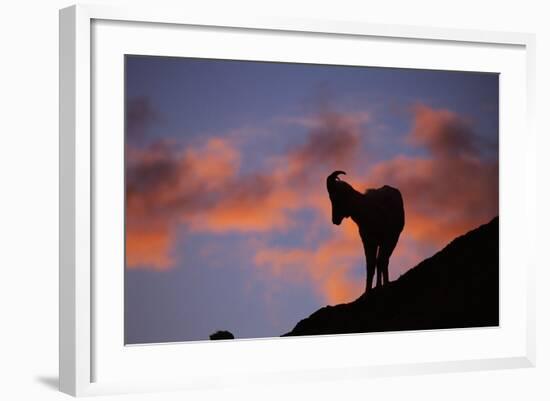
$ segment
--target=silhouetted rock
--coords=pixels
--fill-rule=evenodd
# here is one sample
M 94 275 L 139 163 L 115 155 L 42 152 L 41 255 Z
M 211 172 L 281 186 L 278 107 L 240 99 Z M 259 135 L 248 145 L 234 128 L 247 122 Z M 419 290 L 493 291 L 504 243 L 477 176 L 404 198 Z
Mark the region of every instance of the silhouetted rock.
M 231 332 L 227 331 L 216 331 L 216 332 L 210 335 L 210 340 L 217 340 L 234 339 L 234 335 Z
M 450 328 L 499 326 L 499 224 L 497 216 L 492 221 L 455 239 L 442 250 L 405 273 L 400 278 L 384 287 L 371 290 L 351 303 L 324 307 L 298 323 L 295 328 L 283 336 L 330 334 Z

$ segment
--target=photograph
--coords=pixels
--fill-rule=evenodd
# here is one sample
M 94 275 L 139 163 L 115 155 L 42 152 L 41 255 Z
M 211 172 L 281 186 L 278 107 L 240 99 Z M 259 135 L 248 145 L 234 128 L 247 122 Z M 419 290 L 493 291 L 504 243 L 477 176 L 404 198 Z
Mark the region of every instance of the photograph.
M 283 342 L 288 336 L 357 335 L 379 332 L 499 327 L 499 73 L 418 69 L 355 65 L 338 65 L 137 55 L 124 55 L 124 237 L 124 345 L 134 345 L 198 341 L 276 338 Z

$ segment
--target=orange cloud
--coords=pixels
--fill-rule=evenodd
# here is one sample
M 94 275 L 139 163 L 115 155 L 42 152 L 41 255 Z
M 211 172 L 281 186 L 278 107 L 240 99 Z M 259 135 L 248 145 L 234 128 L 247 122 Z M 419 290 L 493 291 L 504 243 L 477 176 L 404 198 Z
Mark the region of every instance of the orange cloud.
M 160 271 L 166 270 L 174 266 L 174 261 L 170 254 L 173 242 L 173 231 L 168 227 L 158 227 L 156 228 L 149 226 L 140 229 L 135 227 L 127 230 L 126 243 L 126 265 L 130 268 L 134 268 L 138 267 L 145 268 L 149 268 Z
M 418 104 L 413 107 L 414 117 L 413 129 L 408 139 L 412 143 L 426 147 L 432 154 L 439 157 L 450 156 L 458 156 L 477 153 L 476 135 L 468 121 L 452 111 L 444 109 L 433 109 L 425 105 Z
M 352 279 L 359 269 L 364 272 L 364 255 L 356 226 L 350 220 L 337 228 L 330 225 L 331 206 L 324 184 L 326 174 L 334 169 L 347 169 L 353 184 L 353 172 L 362 170 L 365 155 L 360 153 L 365 130 L 362 124 L 371 118 L 367 113 L 352 115 L 343 113 L 323 112 L 313 119 L 297 122 L 310 130 L 304 143 L 274 158 L 266 159 L 265 166 L 253 173 L 244 174 L 240 171 L 241 153 L 229 137 L 212 138 L 199 145 L 179 150 L 177 144 L 161 142 L 142 150 L 129 149 L 127 181 L 127 262 L 129 267 L 147 267 L 159 270 L 174 266 L 174 260 L 170 257 L 177 227 L 184 226 L 189 230 L 213 233 L 237 232 L 252 234 L 295 230 L 294 214 L 305 209 L 315 212 L 310 226 L 299 226 L 300 233 L 311 239 L 308 247 L 272 247 L 264 242 L 259 247 L 256 243 L 250 250 L 254 265 L 270 276 L 311 285 L 329 303 L 348 301 L 363 291 L 365 281 Z M 360 177 L 364 187 L 356 186 L 358 190 L 387 184 L 399 188 L 404 196 L 406 214 L 405 229 L 390 263 L 390 276 L 402 272 L 425 257 L 425 249 L 437 249 L 455 237 L 489 220 L 498 213 L 498 159 L 486 156 L 486 146 L 475 133 L 469 121 L 452 111 L 418 105 L 413 108 L 412 128 L 404 141 L 425 151 L 420 157 L 400 155 L 372 166 L 365 177 Z M 333 230 L 329 239 L 318 236 L 319 228 L 329 225 Z
M 226 182 L 234 177 L 238 170 L 240 158 L 239 152 L 227 141 L 221 138 L 211 138 L 200 147 L 189 147 L 183 151 L 177 150 L 177 144 L 164 141 L 155 143 L 145 149 L 129 149 L 127 157 L 126 216 L 126 263 L 129 268 L 148 268 L 163 270 L 174 266 L 174 262 L 170 255 L 177 227 L 186 217 L 191 216 L 212 205 L 214 199 L 210 199 L 209 194 L 225 186 Z
M 369 177 L 371 183 L 392 185 L 400 189 L 404 199 L 406 215 L 406 222 L 404 234 L 420 241 L 441 245 L 470 229 L 488 221 L 498 213 L 498 161 L 496 157 L 482 158 L 484 144 L 480 141 L 467 120 L 447 110 L 432 109 L 425 106 L 417 106 L 414 110 L 413 129 L 406 140 L 428 150 L 428 156 L 422 158 L 400 157 L 380 163 L 374 167 Z M 495 148 L 493 154 L 497 154 Z
M 498 213 L 498 162 L 496 158 L 482 158 L 483 145 L 467 120 L 447 110 L 439 110 L 419 105 L 414 108 L 412 129 L 406 138 L 407 142 L 425 149 L 427 154 L 421 157 L 400 156 L 378 163 L 370 170 L 365 187 L 377 187 L 386 184 L 399 188 L 403 194 L 406 212 L 406 224 L 399 243 L 390 262 L 390 274 L 402 273 L 426 257 L 419 249 L 437 250 L 451 240 L 473 228 L 488 221 Z M 262 249 L 256 253 L 255 262 L 259 267 L 268 268 L 274 276 L 309 281 L 327 301 L 333 303 L 348 301 L 361 293 L 364 283 L 350 280 L 350 273 L 353 269 L 364 268 L 364 257 L 356 226 L 349 222 L 340 227 L 333 237 L 320 243 L 314 250 L 271 248 Z M 319 218 L 329 223 L 330 207 L 323 186 L 319 185 L 311 199 L 310 206 L 317 209 Z
M 324 182 L 326 171 L 337 166 L 350 166 L 357 156 L 360 143 L 360 125 L 368 121 L 368 113 L 353 113 L 347 114 L 327 111 L 303 121 L 297 123 L 310 129 L 304 144 L 290 150 L 285 154 L 270 160 L 271 164 L 266 163 L 267 172 L 236 177 L 225 188 L 223 195 L 215 206 L 198 215 L 191 225 L 194 230 L 216 232 L 237 231 L 241 232 L 260 231 L 287 230 L 293 226 L 291 212 L 310 207 L 318 203 L 319 193 L 319 182 Z
M 271 231 L 283 230 L 292 226 L 292 221 L 288 215 L 288 211 L 299 207 L 298 197 L 294 191 L 289 190 L 282 185 L 274 184 L 269 176 L 256 175 L 244 178 L 232 186 L 226 187 L 224 198 L 203 213 L 200 213 L 192 219 L 191 226 L 193 230 L 217 233 L 231 231 L 246 232 Z
M 193 175 L 190 179 L 193 181 L 197 181 L 206 186 L 207 189 L 211 190 L 224 187 L 227 182 L 235 177 L 238 172 L 240 161 L 240 154 L 233 144 L 227 139 L 215 137 L 208 139 L 202 147 L 196 148 L 191 147 L 186 150 L 183 156 L 183 168 L 191 168 Z
M 334 236 L 328 240 L 322 241 L 315 247 L 311 249 L 295 248 L 273 248 L 267 247 L 257 250 L 254 257 L 254 262 L 259 268 L 266 269 L 274 276 L 284 280 L 311 284 L 328 303 L 338 303 L 350 300 L 350 296 L 359 296 L 364 288 L 364 282 L 359 282 L 351 277 L 352 269 L 362 264 L 364 269 L 364 259 L 361 243 L 355 229 L 350 222 L 341 226 L 346 228 L 341 231 L 335 231 Z
M 345 114 L 326 111 L 310 120 L 312 124 L 304 144 L 287 152 L 274 160 L 266 160 L 265 169 L 256 173 L 239 174 L 241 158 L 239 151 L 229 137 L 219 137 L 208 139 L 204 144 L 180 150 L 176 143 L 165 141 L 157 142 L 144 149 L 128 148 L 127 181 L 127 263 L 130 268 L 144 266 L 161 269 L 173 266 L 174 261 L 169 257 L 177 226 L 183 224 L 193 231 L 201 231 L 213 233 L 233 232 L 268 232 L 291 229 L 293 225 L 292 213 L 305 208 L 319 208 L 319 213 L 330 214 L 330 204 L 324 195 L 324 187 L 317 184 L 324 181 L 327 170 L 343 164 L 350 165 L 357 155 L 360 142 L 360 126 L 370 118 L 366 113 Z

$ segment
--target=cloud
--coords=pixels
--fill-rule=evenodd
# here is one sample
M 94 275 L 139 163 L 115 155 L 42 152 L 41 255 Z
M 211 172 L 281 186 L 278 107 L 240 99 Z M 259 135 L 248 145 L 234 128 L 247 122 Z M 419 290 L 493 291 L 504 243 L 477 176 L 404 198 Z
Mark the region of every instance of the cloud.
M 198 214 L 190 223 L 192 229 L 196 231 L 202 231 L 218 233 L 231 231 L 244 232 L 259 232 L 283 230 L 293 225 L 287 211 L 300 207 L 297 194 L 269 175 L 253 174 L 231 181 L 226 187 L 221 198 L 209 208 Z
M 327 110 L 313 117 L 309 117 L 307 123 L 301 122 L 310 129 L 305 143 L 295 149 L 290 150 L 285 160 L 289 167 L 289 178 L 294 179 L 306 180 L 320 170 L 324 176 L 327 170 L 349 166 L 356 160 L 360 153 L 361 137 L 365 130 L 362 125 L 370 119 L 369 114 L 364 112 L 344 113 Z
M 179 149 L 177 144 L 167 141 L 154 142 L 145 149 L 129 149 L 127 157 L 126 194 L 126 257 L 128 267 L 141 267 L 162 270 L 174 266 L 174 261 L 169 256 L 177 228 L 181 222 L 212 206 L 216 200 L 212 195 L 216 190 L 225 188 L 226 183 L 238 172 L 240 154 L 230 143 L 220 138 L 210 138 L 202 146 Z
M 414 117 L 413 129 L 409 137 L 409 141 L 414 144 L 426 147 L 432 155 L 438 158 L 457 157 L 470 155 L 475 156 L 478 148 L 476 141 L 477 137 L 471 126 L 466 119 L 462 118 L 452 111 L 444 109 L 433 109 L 425 105 L 418 104 L 413 107 Z
M 425 151 L 423 156 L 413 157 L 402 155 L 374 164 L 360 186 L 354 184 L 358 190 L 389 184 L 400 189 L 404 198 L 406 217 L 405 228 L 390 263 L 390 275 L 393 279 L 459 235 L 488 221 L 498 213 L 498 161 L 493 151 L 490 157 L 485 157 L 483 141 L 479 137 L 468 120 L 448 110 L 419 105 L 413 108 L 412 128 L 405 138 L 406 142 Z M 348 221 L 329 237 L 319 241 L 314 249 L 306 250 L 298 248 L 263 248 L 256 253 L 255 262 L 259 267 L 270 269 L 274 276 L 311 283 L 328 303 L 343 302 L 359 295 L 364 284 L 352 279 L 352 272 L 364 267 L 364 257 L 356 227 Z M 318 187 L 315 205 L 319 212 L 319 218 L 329 221 L 330 208 L 326 204 L 324 190 Z M 357 162 L 354 167 L 359 170 Z
M 128 268 L 146 268 L 161 271 L 166 270 L 174 266 L 174 258 L 170 255 L 174 240 L 174 232 L 173 227 L 169 225 L 167 221 L 160 219 L 158 221 L 152 220 L 148 221 L 147 224 L 137 224 L 133 223 L 127 226 L 126 245 L 126 264 Z
M 255 254 L 254 262 L 258 268 L 269 270 L 272 276 L 281 280 L 302 283 L 313 287 L 324 300 L 329 303 L 339 303 L 349 300 L 351 296 L 359 296 L 364 289 L 364 283 L 353 278 L 353 269 L 358 265 L 364 264 L 361 242 L 354 227 L 349 222 L 341 227 L 348 227 L 326 240 L 319 242 L 313 249 L 295 248 L 271 247 L 260 248 Z
M 159 116 L 158 112 L 154 108 L 150 98 L 145 96 L 139 96 L 127 100 L 126 107 L 126 125 L 127 135 L 141 137 L 144 135 L 146 130 L 152 122 L 158 120 Z
M 364 281 L 356 279 L 358 272 L 364 272 L 364 255 L 356 227 L 350 220 L 338 227 L 330 225 L 330 205 L 324 184 L 325 176 L 334 169 L 346 169 L 350 177 L 346 177 L 360 192 L 368 187 L 391 185 L 400 189 L 404 198 L 406 214 L 405 230 L 390 262 L 390 276 L 394 278 L 457 236 L 489 220 L 498 213 L 498 161 L 495 149 L 487 153 L 487 147 L 468 119 L 449 110 L 432 108 L 419 104 L 412 108 L 411 128 L 403 139 L 405 146 L 418 148 L 418 156 L 399 154 L 390 159 L 367 164 L 363 144 L 370 131 L 363 124 L 371 119 L 370 113 L 339 113 L 326 110 L 313 117 L 286 122 L 303 127 L 308 131 L 302 143 L 280 154 L 266 157 L 262 166 L 252 172 L 241 170 L 242 158 L 238 141 L 229 136 L 212 137 L 199 144 L 182 148 L 177 143 L 163 141 L 138 149 L 129 149 L 127 176 L 127 266 L 163 270 L 179 264 L 172 256 L 176 232 L 213 234 L 238 233 L 246 238 L 265 238 L 249 248 L 251 261 L 258 271 L 268 272 L 269 277 L 311 285 L 328 303 L 344 302 L 363 292 Z M 276 233 L 296 233 L 308 239 L 306 246 L 284 246 L 271 244 L 268 239 Z M 305 224 L 297 225 L 295 214 L 309 210 L 313 217 Z M 363 177 L 365 165 L 370 166 Z
M 128 267 L 149 265 L 159 269 L 173 266 L 173 260 L 168 257 L 177 226 L 184 225 L 191 231 L 214 233 L 235 232 L 246 233 L 284 231 L 293 228 L 293 213 L 301 209 L 314 207 L 320 203 L 319 182 L 323 182 L 327 170 L 343 164 L 349 165 L 356 157 L 360 140 L 360 124 L 367 120 L 366 114 L 344 114 L 330 111 L 318 114 L 316 122 L 309 130 L 304 143 L 271 160 L 267 160 L 262 171 L 244 174 L 240 172 L 241 153 L 230 137 L 214 137 L 207 140 L 205 144 L 179 149 L 177 143 L 166 141 L 155 142 L 144 148 L 128 149 L 127 180 L 127 191 L 128 251 L 131 255 L 127 259 Z M 139 252 L 128 244 L 141 244 L 147 233 L 141 226 L 157 227 L 157 247 L 150 247 L 150 253 Z M 327 211 L 328 202 L 325 198 L 322 208 Z M 155 251 L 159 257 L 154 258 Z
M 143 150 L 132 149 L 128 152 L 127 169 L 127 185 L 126 189 L 128 210 L 143 215 L 158 215 L 167 214 L 173 217 L 174 211 L 179 215 L 188 215 L 208 207 L 216 200 L 209 195 L 217 190 L 225 188 L 227 182 L 235 176 L 238 170 L 240 157 L 239 153 L 230 142 L 220 138 L 210 138 L 200 147 L 189 147 L 183 150 L 179 150 L 177 144 L 166 141 L 155 142 Z
M 399 188 L 404 198 L 406 213 L 406 222 L 405 233 L 420 241 L 441 245 L 458 235 L 487 221 L 498 214 L 498 160 L 494 151 L 492 157 L 484 157 L 484 145 L 468 120 L 448 110 L 418 106 L 414 108 L 413 127 L 406 140 L 425 149 L 429 155 L 422 157 L 410 157 L 402 156 L 380 163 L 373 168 L 368 181 L 372 185 L 388 184 Z
M 226 186 L 217 203 L 202 214 L 191 224 L 194 230 L 217 232 L 238 231 L 238 232 L 287 230 L 293 226 L 292 213 L 301 209 L 311 207 L 314 201 L 312 194 L 317 195 L 318 182 L 324 182 L 326 171 L 337 166 L 350 164 L 357 156 L 360 143 L 360 123 L 367 121 L 364 114 L 347 114 L 328 111 L 316 116 L 315 123 L 308 123 L 309 130 L 304 143 L 271 160 L 271 165 L 267 160 L 262 172 L 236 176 Z

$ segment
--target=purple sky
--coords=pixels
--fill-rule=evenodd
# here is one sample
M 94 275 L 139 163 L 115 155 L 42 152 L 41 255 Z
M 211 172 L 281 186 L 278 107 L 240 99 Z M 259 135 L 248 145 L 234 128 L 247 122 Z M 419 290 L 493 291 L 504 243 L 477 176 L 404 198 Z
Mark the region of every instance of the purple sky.
M 125 280 L 125 343 L 203 340 L 217 330 L 229 330 L 238 338 L 278 336 L 292 329 L 297 322 L 324 305 L 351 301 L 361 295 L 365 278 L 364 256 L 354 224 L 346 220 L 340 227 L 332 226 L 325 177 L 334 170 L 346 170 L 345 179 L 358 190 L 387 184 L 400 188 L 405 201 L 406 225 L 390 263 L 390 279 L 394 279 L 462 233 L 492 219 L 498 212 L 498 74 L 231 61 L 139 56 L 126 56 L 127 248 Z

